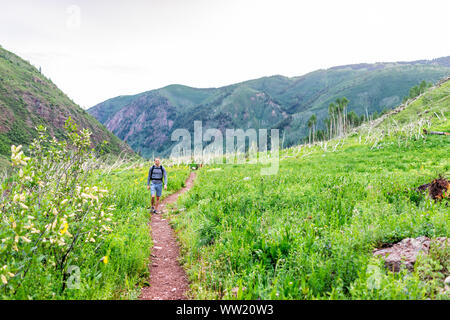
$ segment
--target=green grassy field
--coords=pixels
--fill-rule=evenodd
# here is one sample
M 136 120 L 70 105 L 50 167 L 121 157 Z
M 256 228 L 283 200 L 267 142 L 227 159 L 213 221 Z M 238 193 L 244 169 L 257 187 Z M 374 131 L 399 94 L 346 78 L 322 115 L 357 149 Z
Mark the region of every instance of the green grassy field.
M 77 184 L 89 195 L 81 194 L 82 202 L 77 206 L 77 196 L 67 199 L 69 192 L 58 192 L 58 182 L 41 180 L 43 186 L 51 185 L 44 195 L 37 196 L 29 191 L 39 192 L 27 179 L 21 180 L 31 168 L 40 177 L 40 168 L 29 160 L 17 175 L 13 175 L 2 182 L 2 190 L 11 189 L 11 194 L 5 193 L 0 203 L 1 221 L 0 237 L 2 241 L 0 248 L 0 262 L 4 268 L 0 269 L 0 299 L 137 299 L 142 286 L 148 281 L 149 254 L 152 243 L 149 227 L 150 192 L 146 188 L 148 170 L 152 164 L 142 162 L 126 163 L 112 169 L 108 166 L 88 172 L 85 181 L 78 180 Z M 186 166 L 167 167 L 169 174 L 168 190 L 164 193 L 163 198 L 183 187 L 190 171 Z M 59 249 L 69 253 L 61 271 Z M 95 195 L 93 190 L 107 190 L 103 197 L 97 196 L 90 203 L 90 194 Z M 83 216 L 77 217 L 80 213 L 87 214 L 88 219 L 93 219 L 93 223 L 86 228 Z M 71 242 L 76 236 L 83 240 L 74 242 L 73 251 L 68 250 Z M 47 228 L 55 220 L 56 234 Z M 66 170 L 71 176 L 76 175 L 70 170 Z M 49 247 L 47 239 L 51 239 Z M 68 285 L 75 282 L 75 286 Z M 110 216 L 104 213 L 111 212 Z
M 192 190 L 181 198 L 179 207 L 185 209 L 171 217 L 182 241 L 184 256 L 183 261 L 192 282 L 192 297 L 216 299 L 449 299 L 448 293 L 443 293 L 443 279 L 449 275 L 449 253 L 433 249 L 429 257 L 419 260 L 413 273 L 405 271 L 395 274 L 385 269 L 381 258 L 372 258 L 372 250 L 383 244 L 396 242 L 408 237 L 426 236 L 431 237 L 450 236 L 449 200 L 436 203 L 414 189 L 420 185 L 429 182 L 441 174 L 448 178 L 450 170 L 450 142 L 447 136 L 423 136 L 420 129 L 449 129 L 450 95 L 450 81 L 441 87 L 428 92 L 400 113 L 387 119 L 375 128 L 364 127 L 343 140 L 337 140 L 311 147 L 293 148 L 282 151 L 279 174 L 271 176 L 260 176 L 260 165 L 225 165 L 202 169 Z
M 117 224 L 113 232 L 109 235 L 108 240 L 102 247 L 100 255 L 92 256 L 90 265 L 83 264 L 81 268 L 82 275 L 94 275 L 93 270 L 96 270 L 99 266 L 105 269 L 102 277 L 98 279 L 81 276 L 81 284 L 86 283 L 86 290 L 72 290 L 73 297 L 68 294 L 63 298 L 86 299 L 136 299 L 140 293 L 141 288 L 148 280 L 149 249 L 153 246 L 149 228 L 150 214 L 150 193 L 146 188 L 148 171 L 152 163 L 139 163 L 132 169 L 129 164 L 124 168 L 116 169 L 109 173 L 98 171 L 91 177 L 94 184 L 110 190 L 109 204 L 117 206 L 114 212 L 113 219 Z M 168 190 L 163 193 L 162 199 L 174 192 L 182 188 L 190 172 L 189 168 L 184 166 L 167 168 L 169 175 Z M 98 264 L 98 259 L 105 255 L 109 256 L 109 261 L 107 265 Z
M 205 299 L 448 299 L 443 280 L 449 275 L 450 252 L 432 247 L 429 255 L 418 259 L 414 272 L 393 273 L 385 269 L 383 260 L 372 256 L 372 249 L 410 237 L 426 236 L 431 237 L 450 236 L 449 201 L 434 202 L 425 195 L 416 191 L 417 187 L 441 175 L 448 178 L 450 171 L 448 136 L 423 135 L 421 130 L 450 130 L 450 80 L 438 88 L 431 89 L 414 101 L 404 110 L 388 117 L 378 124 L 365 124 L 344 138 L 281 150 L 279 173 L 271 176 L 260 176 L 261 165 L 225 165 L 205 166 L 199 172 L 193 188 L 181 197 L 171 217 L 182 244 L 182 261 L 191 281 L 190 297 Z M 44 140 L 30 160 L 15 148 L 12 161 L 0 157 L 2 164 L 11 168 L 1 185 L 0 218 L 0 299 L 136 299 L 148 279 L 149 250 L 152 246 L 149 227 L 150 194 L 145 188 L 150 163 L 138 162 L 107 165 L 89 156 L 81 135 L 71 133 L 72 146 Z M 168 166 L 169 182 L 165 196 L 183 187 L 190 171 L 188 166 Z M 72 276 L 71 267 L 77 267 L 78 287 L 68 287 Z

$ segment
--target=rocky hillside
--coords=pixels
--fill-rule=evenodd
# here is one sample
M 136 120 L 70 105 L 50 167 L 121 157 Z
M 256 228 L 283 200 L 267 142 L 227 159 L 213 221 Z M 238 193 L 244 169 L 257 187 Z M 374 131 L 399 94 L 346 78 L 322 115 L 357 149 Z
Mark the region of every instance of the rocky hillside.
M 108 140 L 107 151 L 118 155 L 121 151 L 132 152 L 131 148 L 109 131 L 93 117 L 73 102 L 48 79 L 33 66 L 16 55 L 0 47 L 0 155 L 8 156 L 10 152 L 10 144 L 28 145 L 36 135 L 35 127 L 40 124 L 46 126 L 51 134 L 59 139 L 64 138 L 64 125 L 66 120 L 70 115 L 80 128 L 88 128 L 92 133 L 92 141 L 96 145 Z
M 278 128 L 284 131 L 283 147 L 295 145 L 308 133 L 307 122 L 313 113 L 317 116 L 319 129 L 324 126 L 323 121 L 328 115 L 328 105 L 337 98 L 346 97 L 350 102 L 347 111 L 354 111 L 357 115 L 370 114 L 387 109 L 391 109 L 400 104 L 404 96 L 408 95 L 409 89 L 423 80 L 434 82 L 450 74 L 450 56 L 439 59 L 389 63 L 361 64 L 334 67 L 326 70 L 320 70 L 298 77 L 270 76 L 219 88 L 199 89 L 178 85 L 174 85 L 132 96 L 121 96 L 100 103 L 87 111 L 95 117 L 120 138 L 128 142 L 133 149 L 147 156 L 157 153 L 161 155 L 168 155 L 173 145 L 170 139 L 172 131 L 180 127 L 192 130 L 194 120 L 203 120 L 203 128 Z

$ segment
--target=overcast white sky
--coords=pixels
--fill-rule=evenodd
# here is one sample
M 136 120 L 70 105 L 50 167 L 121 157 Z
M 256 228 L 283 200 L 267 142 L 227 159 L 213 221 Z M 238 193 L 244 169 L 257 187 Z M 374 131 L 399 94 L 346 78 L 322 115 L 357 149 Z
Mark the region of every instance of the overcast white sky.
M 216 87 L 255 78 L 277 74 L 288 76 L 298 76 L 317 69 L 352 63 L 428 59 L 450 55 L 450 42 L 448 36 L 450 1 L 446 0 L 378 0 L 374 1 L 326 0 L 293 1 L 281 0 L 132 0 L 125 1 L 87 0 L 0 0 L 0 44 L 6 49 L 14 52 L 38 67 L 77 103 L 86 108 L 118 95 L 133 94 L 176 83 L 197 87 Z

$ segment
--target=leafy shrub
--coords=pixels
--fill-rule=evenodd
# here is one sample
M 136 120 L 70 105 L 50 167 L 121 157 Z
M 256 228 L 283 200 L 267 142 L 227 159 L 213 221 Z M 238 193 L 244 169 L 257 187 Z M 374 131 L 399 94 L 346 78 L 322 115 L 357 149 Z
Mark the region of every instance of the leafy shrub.
M 20 287 L 27 283 L 31 269 L 39 266 L 43 271 L 54 270 L 48 273 L 54 279 L 53 289 L 66 290 L 68 275 L 68 266 L 85 251 L 98 247 L 112 230 L 113 223 L 111 218 L 113 207 L 105 205 L 103 199 L 107 191 L 94 186 L 89 186 L 86 179 L 91 170 L 93 154 L 90 148 L 90 134 L 86 129 L 77 134 L 77 126 L 69 119 L 66 124 L 69 140 L 60 142 L 49 137 L 43 127 L 38 128 L 39 137 L 30 145 L 30 157 L 25 157 L 21 146 L 11 146 L 11 159 L 15 174 L 2 184 L 2 195 L 0 203 L 1 217 L 0 237 L 2 242 L 0 248 L 0 257 L 3 267 L 0 275 L 5 294 L 17 293 Z

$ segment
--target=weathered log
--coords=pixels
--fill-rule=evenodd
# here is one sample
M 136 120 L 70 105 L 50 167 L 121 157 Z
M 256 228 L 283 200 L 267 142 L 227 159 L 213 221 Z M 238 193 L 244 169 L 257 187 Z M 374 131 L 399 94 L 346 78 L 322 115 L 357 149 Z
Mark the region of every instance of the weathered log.
M 435 135 L 445 135 L 450 136 L 450 133 L 446 132 L 430 131 L 425 130 L 427 129 L 423 129 L 424 134 Z

